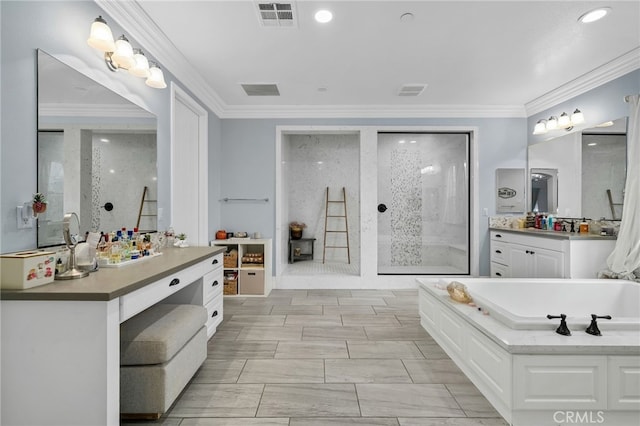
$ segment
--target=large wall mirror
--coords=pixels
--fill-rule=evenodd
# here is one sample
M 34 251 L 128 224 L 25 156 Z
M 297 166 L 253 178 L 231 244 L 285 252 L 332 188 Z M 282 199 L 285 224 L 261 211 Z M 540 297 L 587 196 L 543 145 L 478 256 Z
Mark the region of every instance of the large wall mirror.
M 595 220 L 604 218 L 608 220 L 619 220 L 622 215 L 622 208 L 626 175 L 627 147 L 627 118 L 621 118 L 592 128 L 548 140 L 528 147 L 529 189 L 529 211 L 553 213 L 562 217 L 584 217 Z
M 139 224 L 140 231 L 154 231 L 157 227 L 157 168 L 156 119 L 154 115 L 127 100 L 43 51 L 38 49 L 38 192 L 44 193 L 48 201 L 47 211 L 38 217 L 38 248 L 63 244 L 62 224 L 65 213 L 74 212 L 79 216 L 81 233 L 92 231 L 111 232 L 125 227 L 131 229 Z

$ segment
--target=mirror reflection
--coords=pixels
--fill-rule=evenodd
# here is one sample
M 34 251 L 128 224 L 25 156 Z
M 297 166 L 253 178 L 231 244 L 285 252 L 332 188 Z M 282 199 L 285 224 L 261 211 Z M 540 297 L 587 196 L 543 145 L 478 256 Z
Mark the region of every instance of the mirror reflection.
M 63 220 L 65 213 L 74 212 L 79 216 L 81 235 L 88 231 L 109 232 L 124 228 L 131 229 L 137 226 L 142 231 L 154 231 L 157 227 L 156 121 L 155 116 L 104 87 L 39 49 L 38 54 L 38 192 L 44 193 L 48 202 L 47 211 L 38 217 L 38 248 L 63 244 Z
M 584 131 L 569 134 L 529 146 L 528 152 L 530 211 L 546 212 L 563 217 L 616 220 L 621 219 L 626 175 L 627 129 L 627 118 L 621 118 Z

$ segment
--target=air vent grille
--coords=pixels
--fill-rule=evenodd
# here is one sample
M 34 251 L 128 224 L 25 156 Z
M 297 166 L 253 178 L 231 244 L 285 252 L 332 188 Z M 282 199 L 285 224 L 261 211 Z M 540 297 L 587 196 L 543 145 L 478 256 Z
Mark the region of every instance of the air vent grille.
M 260 21 L 263 26 L 274 27 L 292 27 L 296 25 L 295 16 L 295 9 L 293 3 L 269 3 L 257 2 Z
M 423 92 L 427 85 L 428 84 L 408 84 L 401 86 L 398 92 L 398 96 L 418 96 Z
M 245 92 L 249 96 L 280 96 L 279 90 L 276 84 L 241 84 L 241 85 Z

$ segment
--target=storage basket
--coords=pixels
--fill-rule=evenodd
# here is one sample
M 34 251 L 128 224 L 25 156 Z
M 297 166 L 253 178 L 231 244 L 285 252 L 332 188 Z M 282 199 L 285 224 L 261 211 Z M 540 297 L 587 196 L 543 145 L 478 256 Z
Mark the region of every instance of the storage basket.
M 237 276 L 233 277 L 235 278 L 229 278 L 225 277 L 224 279 L 224 283 L 223 294 L 226 295 L 234 295 L 238 294 L 237 287 L 238 289 L 238 283 Z
M 238 254 L 237 250 L 234 249 L 224 254 L 223 264 L 225 268 L 236 268 L 238 265 Z

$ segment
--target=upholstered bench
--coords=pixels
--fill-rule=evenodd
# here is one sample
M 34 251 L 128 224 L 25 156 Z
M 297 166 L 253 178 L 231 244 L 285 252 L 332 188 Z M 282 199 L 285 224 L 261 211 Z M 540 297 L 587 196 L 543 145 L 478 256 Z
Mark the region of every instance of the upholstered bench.
M 157 304 L 121 324 L 120 331 L 120 411 L 122 417 L 137 418 L 159 418 L 162 413 L 166 412 L 207 357 L 207 336 L 206 331 L 207 311 L 203 306 L 183 304 Z

